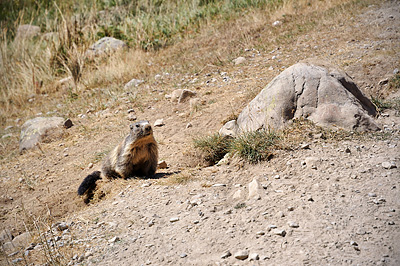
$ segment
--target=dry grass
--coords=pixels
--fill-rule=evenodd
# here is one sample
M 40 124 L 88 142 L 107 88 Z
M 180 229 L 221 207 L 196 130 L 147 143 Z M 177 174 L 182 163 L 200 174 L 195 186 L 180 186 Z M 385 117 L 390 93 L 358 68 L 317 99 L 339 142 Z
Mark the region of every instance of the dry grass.
M 242 9 L 240 17 L 234 15 L 223 17 L 212 17 L 196 26 L 198 33 L 194 32 L 178 37 L 181 41 L 172 46 L 159 51 L 145 52 L 135 49 L 126 53 L 114 56 L 109 60 L 101 60 L 97 62 L 84 64 L 83 53 L 99 30 L 94 17 L 98 9 L 87 10 L 82 19 L 78 20 L 68 18 L 70 14 L 58 13 L 50 28 L 55 28 L 60 36 L 56 41 L 40 39 L 15 43 L 9 39 L 5 28 L 0 41 L 1 65 L 0 71 L 1 101 L 0 121 L 3 126 L 8 120 L 24 116 L 30 116 L 38 112 L 53 111 L 45 105 L 67 100 L 66 92 L 57 85 L 57 81 L 68 75 L 74 78 L 74 85 L 68 89 L 69 95 L 77 95 L 83 99 L 74 103 L 83 109 L 90 100 L 80 94 L 87 90 L 106 87 L 116 92 L 120 91 L 124 83 L 135 77 L 150 80 L 157 73 L 167 72 L 188 73 L 198 73 L 208 65 L 226 65 L 246 48 L 257 47 L 266 50 L 280 42 L 292 41 L 300 33 L 314 27 L 314 21 L 330 9 L 328 16 L 340 16 L 354 6 L 360 5 L 359 1 L 342 0 L 320 1 L 300 1 L 288 0 L 275 2 L 261 10 L 256 8 Z M 266 26 L 266 21 L 271 23 L 277 19 L 285 21 L 285 28 Z M 33 104 L 27 101 L 35 97 Z M 114 21 L 109 19 L 107 23 Z

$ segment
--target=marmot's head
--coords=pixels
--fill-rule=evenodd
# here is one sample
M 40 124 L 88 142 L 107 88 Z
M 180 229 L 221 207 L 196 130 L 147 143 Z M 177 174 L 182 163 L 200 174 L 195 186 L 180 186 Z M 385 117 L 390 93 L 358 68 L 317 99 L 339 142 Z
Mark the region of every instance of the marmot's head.
M 149 122 L 145 120 L 143 120 L 130 125 L 131 135 L 136 136 L 136 138 L 139 138 L 148 136 L 153 134 L 153 131 L 151 126 Z

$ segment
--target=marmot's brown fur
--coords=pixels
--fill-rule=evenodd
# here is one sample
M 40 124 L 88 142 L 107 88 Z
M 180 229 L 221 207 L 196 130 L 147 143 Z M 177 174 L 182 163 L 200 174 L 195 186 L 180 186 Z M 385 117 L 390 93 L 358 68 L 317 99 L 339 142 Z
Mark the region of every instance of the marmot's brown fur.
M 104 177 L 109 179 L 120 178 L 126 179 L 132 177 L 150 177 L 154 175 L 157 169 L 158 155 L 158 147 L 153 135 L 153 131 L 151 126 L 148 121 L 141 121 L 130 125 L 130 132 L 121 143 L 110 152 L 103 163 L 101 171 L 96 171 L 86 177 L 78 188 L 78 195 L 82 195 L 88 190 L 88 194 L 92 193 L 96 186 L 96 181 Z

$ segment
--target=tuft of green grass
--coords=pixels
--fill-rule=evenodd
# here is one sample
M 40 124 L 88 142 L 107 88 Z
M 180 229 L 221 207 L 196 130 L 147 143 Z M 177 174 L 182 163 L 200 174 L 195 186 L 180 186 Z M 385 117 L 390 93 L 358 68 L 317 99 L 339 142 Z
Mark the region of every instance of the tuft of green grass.
M 258 130 L 260 131 L 247 132 L 234 138 L 228 137 L 223 137 L 217 133 L 215 134 L 199 138 L 193 140 L 195 147 L 203 152 L 205 161 L 214 164 L 220 160 L 229 152 L 236 154 L 247 162 L 253 163 L 257 163 L 261 161 L 270 159 L 273 154 L 273 151 L 281 139 L 280 135 L 276 132 L 271 130 Z
M 392 90 L 396 91 L 400 89 L 400 74 L 397 74 L 393 76 L 389 81 L 388 85 L 390 90 Z
M 204 153 L 204 160 L 212 164 L 216 163 L 223 158 L 226 153 L 228 153 L 230 144 L 231 141 L 229 137 L 224 137 L 217 133 L 211 135 L 194 139 L 193 138 L 194 147 L 200 150 Z
M 246 207 L 246 203 L 239 203 L 235 205 L 234 208 L 234 209 L 238 209 L 245 208 Z
M 236 154 L 240 157 L 253 164 L 262 161 L 270 159 L 272 157 L 274 149 L 280 140 L 282 138 L 275 131 L 268 129 L 263 129 L 257 131 L 247 132 L 235 138 L 232 142 L 230 147 L 230 151 Z
M 378 112 L 381 112 L 387 109 L 394 109 L 398 111 L 400 111 L 400 98 L 398 97 L 390 100 L 386 100 L 382 98 L 378 97 L 373 97 L 372 95 L 371 99 L 372 103 L 376 106 Z

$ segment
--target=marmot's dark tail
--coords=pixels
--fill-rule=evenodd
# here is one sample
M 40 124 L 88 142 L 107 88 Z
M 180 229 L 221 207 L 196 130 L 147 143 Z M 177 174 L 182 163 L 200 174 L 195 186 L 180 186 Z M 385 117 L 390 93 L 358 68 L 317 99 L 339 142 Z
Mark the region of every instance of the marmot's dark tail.
M 78 195 L 82 195 L 88 190 L 92 190 L 95 188 L 97 179 L 98 180 L 101 179 L 101 172 L 99 171 L 94 171 L 94 172 L 86 177 L 81 184 L 78 189 Z

